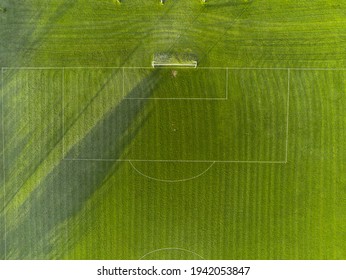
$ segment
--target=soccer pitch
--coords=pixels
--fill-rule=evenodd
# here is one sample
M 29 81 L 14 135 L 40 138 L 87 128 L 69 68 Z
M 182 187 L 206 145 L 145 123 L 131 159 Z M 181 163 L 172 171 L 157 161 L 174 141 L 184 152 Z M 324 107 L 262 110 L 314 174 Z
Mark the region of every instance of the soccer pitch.
M 345 259 L 346 208 L 345 203 L 346 117 L 345 16 L 346 4 L 332 1 L 295 1 L 233 0 L 209 1 L 203 4 L 199 1 L 167 0 L 163 6 L 157 1 L 72 1 L 52 0 L 48 6 L 39 0 L 31 0 L 24 3 L 0 2 L 0 23 L 5 27 L 0 30 L 1 104 L 1 124 L 0 253 L 0 259 Z M 198 61 L 197 67 L 176 66 L 152 67 L 152 59 L 157 53 L 178 54 L 192 54 Z

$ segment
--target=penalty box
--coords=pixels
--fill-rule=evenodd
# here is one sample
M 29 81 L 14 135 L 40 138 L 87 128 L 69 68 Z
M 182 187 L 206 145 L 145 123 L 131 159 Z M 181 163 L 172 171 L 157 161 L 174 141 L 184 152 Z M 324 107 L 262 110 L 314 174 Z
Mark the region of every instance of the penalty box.
M 226 87 L 228 96 L 205 98 L 198 96 L 198 92 L 202 86 L 209 88 L 221 82 L 209 78 L 202 83 L 198 83 L 200 76 L 196 75 L 196 82 L 189 78 L 197 95 L 185 98 L 181 95 L 176 97 L 175 87 L 170 82 L 174 79 L 168 69 L 158 74 L 157 69 L 139 68 L 116 68 L 108 69 L 101 68 L 97 69 L 64 69 L 64 126 L 70 128 L 64 137 L 64 158 L 72 160 L 175 161 L 255 162 L 270 162 L 281 163 L 286 162 L 287 150 L 288 115 L 288 71 L 284 69 L 218 69 L 225 74 L 223 81 L 227 81 Z M 190 72 L 196 69 L 185 69 Z M 123 82 L 132 79 L 128 84 Z M 214 75 L 215 79 L 221 75 Z

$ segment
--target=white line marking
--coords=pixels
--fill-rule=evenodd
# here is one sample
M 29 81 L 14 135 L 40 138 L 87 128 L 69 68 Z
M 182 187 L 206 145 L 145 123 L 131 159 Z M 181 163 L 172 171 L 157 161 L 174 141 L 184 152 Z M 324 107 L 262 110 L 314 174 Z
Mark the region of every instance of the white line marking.
M 196 256 L 197 256 L 202 259 L 205 260 L 205 258 L 204 258 L 200 255 L 190 250 L 185 249 L 181 248 L 160 248 L 162 249 L 157 249 L 149 252 L 142 256 L 139 260 L 142 260 L 143 259 L 150 254 L 161 251 L 170 250 L 176 250 L 183 251 L 191 253 Z
M 123 66 L 122 71 L 122 98 L 125 98 L 126 100 L 125 93 L 125 88 L 124 90 L 125 86 L 125 80 L 124 82 L 125 78 L 125 72 L 124 74 L 125 70 Z
M 126 67 L 123 67 L 123 99 L 130 100 L 227 100 L 228 98 L 228 68 L 217 68 L 217 70 L 225 70 L 226 81 L 225 96 L 223 97 L 126 97 L 124 87 L 125 80 L 124 69 Z M 215 69 L 213 68 L 200 68 L 206 70 L 211 69 Z M 185 67 L 181 67 L 185 69 L 187 68 Z
M 4 245 L 5 260 L 7 260 L 7 227 L 6 208 L 6 180 L 5 161 L 5 132 L 4 127 L 5 123 L 4 118 L 4 70 L 2 67 L 1 71 L 2 87 L 2 128 L 3 154 L 3 180 L 4 184 L 3 188 L 4 194 L 3 208 L 4 214 L 4 240 L 5 244 Z
M 65 158 L 62 160 L 71 161 L 98 161 L 103 162 L 101 161 L 112 162 L 130 162 L 128 161 L 137 162 L 196 162 L 196 163 L 200 162 L 213 163 L 213 162 L 218 163 L 253 163 L 274 164 L 284 164 L 287 162 L 285 161 L 242 161 L 222 160 L 158 160 L 138 159 L 108 159 L 88 158 Z
M 231 70 L 286 70 L 291 69 L 289 70 L 304 71 L 345 71 L 346 69 L 346 68 L 308 68 L 304 67 L 300 68 L 284 67 L 271 67 L 273 68 L 267 67 L 262 68 L 256 67 L 200 67 L 199 65 L 198 69 L 227 69 L 227 68 Z M 76 67 L 70 66 L 67 66 L 63 67 L 2 67 L 2 69 L 4 69 L 31 70 L 60 69 L 64 68 L 67 69 L 118 69 L 122 68 L 129 69 L 152 69 L 152 67 L 142 66 L 134 66 L 128 67 L 124 66 L 120 67 L 104 67 L 98 66 L 91 67 L 74 66 Z
M 63 160 L 72 161 L 128 161 L 159 162 L 207 162 L 214 163 L 212 162 L 221 163 L 252 163 L 275 164 L 283 164 L 287 163 L 288 157 L 289 115 L 289 100 L 290 96 L 289 87 L 290 87 L 288 78 L 288 80 L 287 118 L 286 123 L 286 152 L 285 161 L 245 161 L 211 160 L 152 160 L 130 159 L 110 159 L 82 158 L 63 158 Z M 234 70 L 286 70 L 289 72 L 293 70 L 300 71 L 345 71 L 346 68 L 283 68 L 285 67 L 277 68 L 240 67 L 197 67 L 200 69 L 226 69 L 228 74 L 229 69 Z M 3 70 L 8 69 L 28 70 L 63 69 L 61 70 L 68 69 L 121 69 L 119 68 L 126 69 L 152 69 L 152 67 L 139 66 L 129 67 L 79 67 L 81 66 L 73 67 L 70 66 L 66 67 L 1 67 L 2 75 L 3 80 Z M 191 99 L 222 100 L 227 100 L 228 96 L 228 87 L 227 90 L 227 98 L 124 98 L 127 99 L 186 99 L 188 100 Z M 64 137 L 63 135 L 63 150 L 64 148 Z M 64 116 L 63 118 L 63 127 L 64 125 Z M 124 77 L 123 80 L 124 83 Z
M 212 162 L 209 167 L 199 174 L 195 176 L 189 178 L 181 179 L 172 180 L 166 179 L 161 179 L 149 176 L 143 173 L 135 167 L 131 161 L 129 161 L 130 164 L 135 171 L 139 174 L 149 179 L 151 179 L 157 181 L 173 183 L 176 182 L 181 182 L 195 179 L 201 176 L 211 169 L 211 168 L 215 163 L 216 162 Z
M 64 67 L 2 67 L 2 69 L 7 70 L 60 70 Z
M 197 61 L 193 63 L 184 63 L 186 64 L 182 63 L 157 63 L 154 61 L 153 60 L 152 65 L 153 68 L 158 67 L 170 67 L 170 66 L 182 68 L 183 66 L 183 68 L 190 67 L 197 68 Z
M 306 71 L 345 71 L 346 69 L 346 68 L 286 68 L 291 70 Z
M 226 69 L 226 95 L 225 99 L 228 100 L 228 95 L 229 81 L 229 71 L 227 67 Z
M 65 139 L 64 135 L 65 131 L 64 118 L 65 114 L 64 113 L 64 102 L 65 86 L 64 87 L 65 79 L 64 77 L 65 75 L 64 67 L 62 70 L 62 100 L 61 98 L 62 106 L 62 157 L 64 158 L 65 153 L 64 140 Z
M 154 100 L 228 100 L 225 98 L 201 98 L 195 97 L 197 98 L 125 98 L 123 99 L 134 100 L 151 100 L 149 99 Z
M 289 115 L 290 97 L 290 69 L 288 69 L 287 72 L 287 76 L 288 80 L 287 85 L 287 104 L 286 125 L 286 147 L 285 160 L 287 164 L 288 159 L 288 155 L 289 131 Z

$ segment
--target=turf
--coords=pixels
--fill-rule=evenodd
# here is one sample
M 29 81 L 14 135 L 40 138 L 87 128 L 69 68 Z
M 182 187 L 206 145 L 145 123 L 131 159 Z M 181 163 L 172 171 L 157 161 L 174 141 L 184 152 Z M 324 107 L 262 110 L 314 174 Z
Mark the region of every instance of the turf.
M 345 3 L 332 1 L 276 1 L 252 0 L 212 1 L 202 5 L 199 1 L 168 0 L 164 6 L 155 1 L 126 0 L 119 4 L 112 0 L 96 1 L 39 1 L 5 1 L 0 1 L 0 58 L 2 95 L 1 102 L 1 173 L 0 258 L 7 259 L 324 259 L 345 259 L 345 193 L 346 129 L 345 39 Z M 162 52 L 191 53 L 198 58 L 198 69 L 150 69 L 153 54 Z

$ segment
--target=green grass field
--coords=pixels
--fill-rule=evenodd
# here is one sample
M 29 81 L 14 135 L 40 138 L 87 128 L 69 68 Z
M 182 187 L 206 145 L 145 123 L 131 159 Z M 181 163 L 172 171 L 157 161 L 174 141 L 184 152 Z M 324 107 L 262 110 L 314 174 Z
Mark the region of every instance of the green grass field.
M 0 259 L 346 259 L 346 253 L 346 188 L 346 69 L 345 64 L 346 4 L 340 1 L 246 0 L 211 0 L 204 4 L 197 0 L 167 0 L 163 6 L 157 1 L 125 0 L 120 4 L 112 0 L 84 0 L 18 1 L 0 0 L 1 133 L 0 214 Z M 151 62 L 156 53 L 191 53 L 198 59 L 198 68 L 151 68 Z

